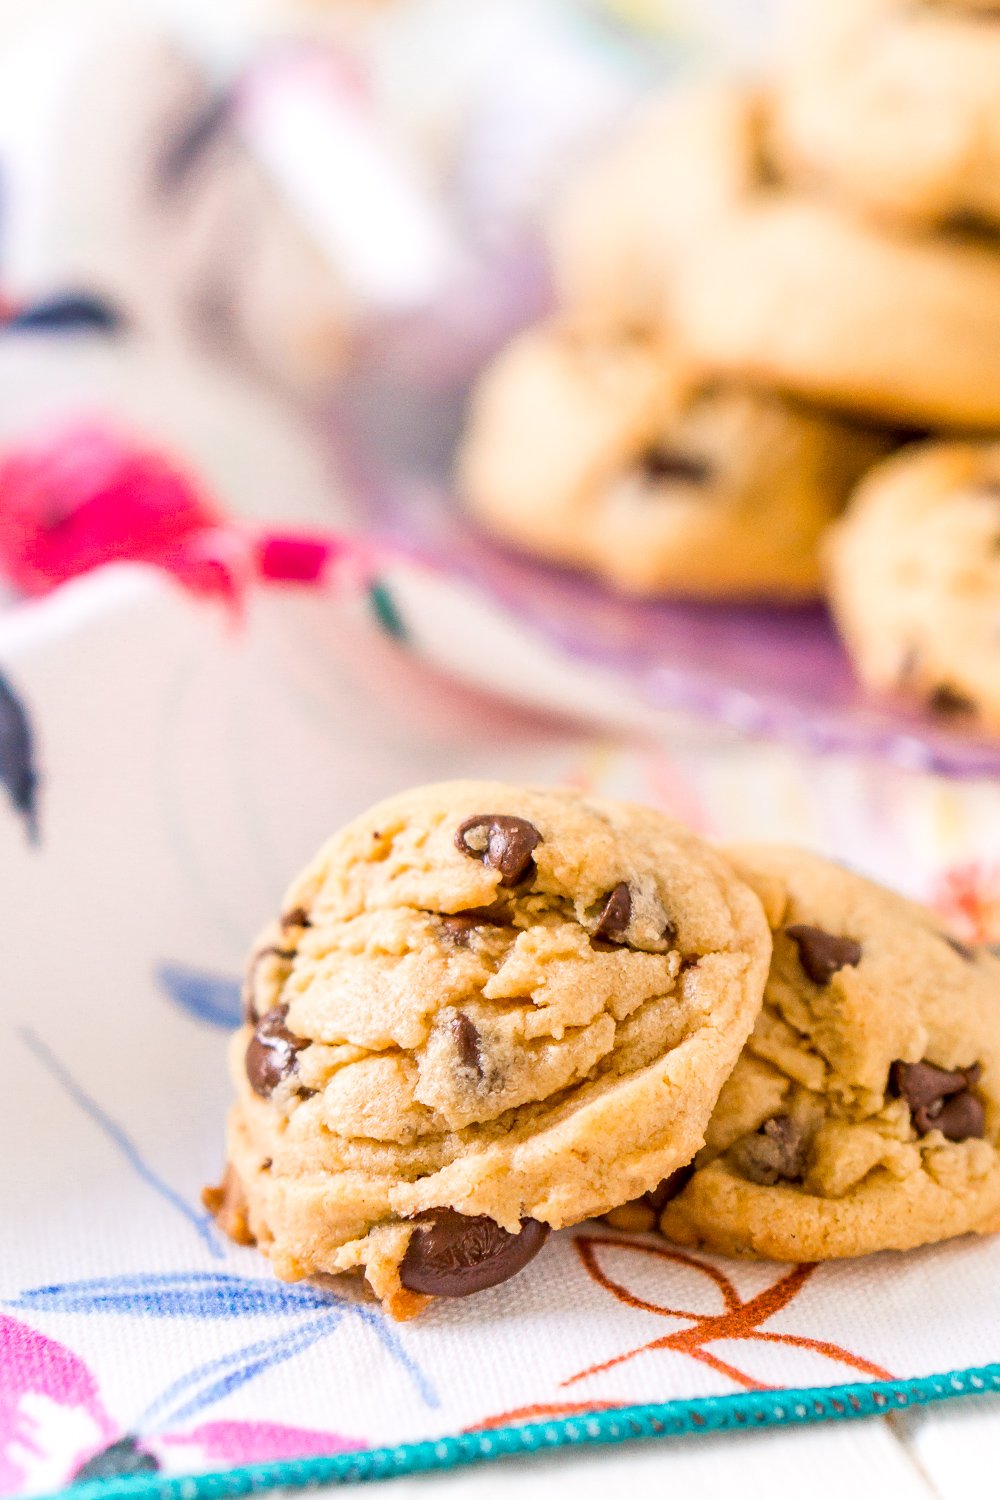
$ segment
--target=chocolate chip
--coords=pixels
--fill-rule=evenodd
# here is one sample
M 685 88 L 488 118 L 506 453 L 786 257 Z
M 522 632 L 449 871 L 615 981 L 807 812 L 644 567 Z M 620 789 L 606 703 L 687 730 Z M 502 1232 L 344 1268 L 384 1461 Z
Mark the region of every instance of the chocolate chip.
M 531 854 L 542 840 L 539 832 L 529 821 L 515 816 L 492 814 L 483 814 L 467 819 L 458 829 L 455 836 L 455 844 L 467 856 L 480 859 L 486 866 L 501 873 L 501 885 L 509 887 L 518 884 L 535 865 Z
M 664 1179 L 652 1190 L 644 1195 L 641 1201 L 658 1213 L 662 1211 L 666 1204 L 681 1193 L 694 1174 L 694 1164 L 692 1163 L 675 1170 Z
M 481 1037 L 475 1025 L 465 1013 L 460 1011 L 456 1013 L 449 1023 L 449 1030 L 454 1041 L 459 1058 L 463 1066 L 475 1072 L 480 1079 L 484 1074 L 481 1050 Z
M 430 1222 L 417 1228 L 411 1236 L 400 1269 L 400 1283 L 409 1290 L 434 1296 L 461 1297 L 495 1286 L 513 1277 L 538 1253 L 550 1233 L 549 1226 L 529 1218 L 521 1221 L 519 1233 L 513 1235 L 487 1216 L 466 1216 L 449 1209 L 435 1209 L 425 1216 Z
M 619 882 L 606 897 L 593 934 L 594 938 L 617 943 L 623 942 L 631 919 L 632 903 L 630 888 L 626 882 Z
M 283 930 L 291 928 L 307 928 L 312 925 L 308 914 L 304 907 L 298 906 L 281 915 L 280 924 Z
M 966 1069 L 945 1070 L 927 1062 L 907 1063 L 896 1061 L 891 1066 L 889 1078 L 890 1091 L 903 1098 L 909 1106 L 914 1127 L 920 1136 L 939 1129 L 949 1140 L 956 1141 L 984 1135 L 985 1113 L 982 1104 L 971 1091 L 979 1082 L 982 1068 L 978 1063 Z
M 771 1186 L 780 1181 L 800 1182 L 806 1166 L 806 1145 L 805 1134 L 801 1127 L 788 1116 L 780 1115 L 766 1121 L 757 1133 L 742 1140 L 733 1149 L 734 1162 L 741 1174 L 750 1181 L 760 1185 Z
M 640 468 L 643 478 L 652 483 L 671 481 L 698 486 L 705 484 L 712 478 L 713 469 L 704 459 L 663 446 L 655 446 L 645 452 L 640 459 Z
M 952 950 L 967 962 L 971 962 L 975 960 L 976 956 L 976 950 L 953 935 L 947 934 L 942 934 L 944 940 Z
M 269 1098 L 274 1091 L 294 1070 L 298 1052 L 308 1045 L 306 1040 L 290 1032 L 284 1024 L 288 1013 L 288 1005 L 280 1005 L 267 1011 L 259 1021 L 247 1048 L 245 1063 L 248 1078 L 253 1089 L 260 1097 Z
M 904 1098 L 912 1109 L 930 1104 L 960 1092 L 971 1083 L 977 1082 L 981 1070 L 978 1065 L 968 1070 L 959 1069 L 947 1070 L 925 1061 L 910 1063 L 895 1061 L 890 1068 L 890 1090 Z
M 835 973 L 845 966 L 857 966 L 862 956 L 862 948 L 855 940 L 835 936 L 815 927 L 802 924 L 795 924 L 785 928 L 786 935 L 796 944 L 800 965 L 808 977 L 819 986 L 827 985 Z
M 273 944 L 258 950 L 251 958 L 244 983 L 242 995 L 243 1021 L 256 1023 L 259 1018 L 257 1010 L 254 990 L 257 968 L 266 957 L 276 957 L 284 961 L 291 962 L 296 956 L 296 949 L 285 949 Z
M 447 915 L 439 919 L 443 937 L 453 946 L 465 948 L 469 947 L 471 937 L 478 924 L 474 920 L 464 915 Z
M 974 701 L 958 690 L 947 684 L 941 684 L 933 690 L 928 699 L 929 707 L 935 712 L 948 716 L 965 715 L 976 712 L 976 705 Z
M 454 915 L 461 918 L 467 919 L 476 925 L 493 926 L 505 926 L 510 924 L 511 908 L 507 899 L 501 899 L 485 907 L 468 908 Z
M 468 947 L 471 935 L 480 927 L 501 927 L 509 925 L 510 907 L 502 900 L 485 907 L 466 909 L 456 913 L 440 916 L 439 921 L 445 937 L 457 946 Z
M 926 1113 L 927 1125 L 918 1124 L 914 1114 L 914 1123 L 922 1135 L 928 1129 L 939 1129 L 948 1141 L 959 1142 L 971 1138 L 983 1138 L 985 1131 L 985 1111 L 982 1102 L 971 1092 L 965 1091 L 948 1099 L 938 1108 L 930 1107 Z

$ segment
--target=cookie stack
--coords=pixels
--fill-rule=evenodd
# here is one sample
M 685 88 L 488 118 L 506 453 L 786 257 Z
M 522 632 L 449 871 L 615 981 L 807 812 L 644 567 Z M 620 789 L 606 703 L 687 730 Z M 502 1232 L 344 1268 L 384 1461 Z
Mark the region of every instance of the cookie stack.
M 928 912 L 814 855 L 763 846 L 718 852 L 662 814 L 626 803 L 494 783 L 464 782 L 420 788 L 384 802 L 331 839 L 294 885 L 248 962 L 244 1023 L 232 1040 L 231 1063 L 237 1098 L 229 1122 L 226 1177 L 204 1199 L 232 1238 L 261 1247 L 283 1279 L 358 1272 L 395 1318 L 413 1317 L 433 1297 L 461 1297 L 507 1281 L 541 1250 L 550 1231 L 601 1213 L 625 1229 L 660 1229 L 675 1241 L 740 1254 L 819 1260 L 1000 1229 L 1000 960 L 954 940 Z
M 475 396 L 458 467 L 469 508 L 496 533 L 545 558 L 583 567 L 629 592 L 693 597 L 800 598 L 826 590 L 865 681 L 1000 724 L 1000 491 L 1000 453 L 988 440 L 1000 431 L 1000 31 L 1000 5 L 901 0 L 814 0 L 789 64 L 765 86 L 710 85 L 654 103 L 572 186 L 554 216 L 550 245 L 559 312 L 551 323 L 522 335 L 486 374 Z M 845 518 L 828 529 L 865 475 Z

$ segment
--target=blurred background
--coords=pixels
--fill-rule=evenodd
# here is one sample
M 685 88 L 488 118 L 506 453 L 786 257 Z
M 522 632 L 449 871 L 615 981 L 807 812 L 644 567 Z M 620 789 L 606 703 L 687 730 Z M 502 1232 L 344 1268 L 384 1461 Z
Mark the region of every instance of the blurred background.
M 991 835 L 1000 749 L 987 719 L 1000 702 L 1000 673 L 989 650 L 961 650 L 981 674 L 972 688 L 916 658 L 894 619 L 888 667 L 862 642 L 850 664 L 823 601 L 818 553 L 858 477 L 887 453 L 955 423 L 951 392 L 917 389 L 926 361 L 909 325 L 966 361 L 962 394 L 978 432 L 1000 426 L 1000 379 L 979 369 L 1000 301 L 994 230 L 972 249 L 965 220 L 898 223 L 859 197 L 785 154 L 778 169 L 754 134 L 758 76 L 788 99 L 838 97 L 844 76 L 820 77 L 817 44 L 842 8 L 761 0 L 151 0 L 0 0 L 0 595 L 9 607 L 108 561 L 151 562 L 191 591 L 240 603 L 257 583 L 362 583 L 393 639 L 477 689 L 670 743 L 705 796 L 709 828 L 743 828 L 746 777 L 798 788 L 761 825 L 831 848 L 830 826 L 862 828 L 870 805 L 907 804 L 907 832 L 887 817 L 884 858 L 867 846 L 860 859 L 879 872 L 926 869 L 961 858 Z M 750 378 L 736 356 L 690 376 L 668 336 L 582 293 L 593 245 L 672 280 L 671 234 L 711 220 L 713 191 L 731 207 L 809 215 L 816 230 L 774 270 L 779 309 L 789 283 L 787 367 Z M 795 329 L 833 284 L 821 256 L 830 255 L 850 354 L 869 383 L 856 398 L 848 376 L 796 368 Z M 707 238 L 736 268 L 702 298 L 709 334 L 717 292 L 727 329 L 762 278 L 715 228 Z M 728 73 L 740 86 L 660 131 L 658 114 L 688 78 Z M 890 13 L 907 49 L 911 10 L 893 0 L 845 6 L 841 46 L 877 49 L 847 18 Z M 979 118 L 949 73 L 945 100 L 901 92 L 913 119 Z M 783 72 L 788 21 L 814 14 L 812 71 Z M 853 310 L 851 256 L 859 245 L 886 280 L 886 293 Z M 930 256 L 940 263 L 915 321 L 889 304 Z M 955 3 L 919 8 L 918 26 L 986 27 Z M 986 631 L 999 581 L 994 560 L 974 585 L 980 608 L 967 640 Z M 520 329 L 539 329 L 538 359 L 522 370 L 502 353 Z M 982 328 L 966 283 L 967 253 L 990 298 Z M 457 484 L 452 459 L 464 428 L 471 459 Z M 929 593 L 905 604 L 913 620 L 934 619 Z M 585 517 L 606 504 L 606 526 L 582 541 Z M 727 795 L 708 789 L 709 767 L 725 762 Z M 549 358 L 570 327 L 566 374 Z M 579 181 L 586 215 L 574 221 L 571 194 Z M 912 150 L 933 157 L 933 129 Z M 833 117 L 853 121 L 851 99 Z
M 773 5 L 720 0 L 482 0 L 473 7 L 458 0 L 220 0 L 209 7 L 182 0 L 77 4 L 70 0 L 3 0 L 0 4 L 0 283 L 8 309 L 75 294 L 98 300 L 119 320 L 116 330 L 66 321 L 0 345 L 0 436 L 27 429 L 45 413 L 97 398 L 208 460 L 228 510 L 303 517 L 338 512 L 343 496 L 254 477 L 264 435 L 254 437 L 254 462 L 240 466 L 229 436 L 266 398 L 277 405 L 304 413 L 334 403 L 361 410 L 384 455 L 400 445 L 408 459 L 451 442 L 464 388 L 475 370 L 515 327 L 534 318 L 550 299 L 541 234 L 548 203 L 573 166 L 622 121 L 638 98 L 706 57 L 753 60 L 773 29 Z M 215 407 L 208 453 L 202 456 L 207 412 Z

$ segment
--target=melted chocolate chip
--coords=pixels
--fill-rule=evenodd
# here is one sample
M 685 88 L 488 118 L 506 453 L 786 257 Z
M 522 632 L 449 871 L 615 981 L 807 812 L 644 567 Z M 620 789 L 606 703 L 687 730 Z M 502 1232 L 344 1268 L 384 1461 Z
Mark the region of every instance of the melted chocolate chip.
M 981 1071 L 978 1064 L 969 1069 L 946 1070 L 925 1061 L 910 1063 L 895 1061 L 890 1070 L 890 1090 L 905 1099 L 911 1109 L 929 1105 L 958 1093 L 978 1081 Z
M 291 928 L 307 928 L 312 925 L 308 914 L 304 907 L 298 906 L 281 915 L 280 925 L 283 930 Z
M 271 956 L 290 962 L 296 957 L 296 949 L 285 949 L 273 944 L 258 950 L 251 958 L 247 972 L 242 995 L 244 1021 L 256 1023 L 259 1018 L 256 1008 L 254 986 L 257 968 L 264 959 Z
M 663 446 L 655 446 L 644 453 L 640 461 L 640 468 L 643 478 L 652 483 L 668 481 L 698 486 L 706 484 L 712 477 L 712 467 L 704 460 L 693 455 Z
M 944 940 L 952 950 L 967 962 L 971 962 L 975 960 L 976 956 L 976 950 L 953 935 L 947 934 L 942 934 Z
M 535 865 L 531 854 L 542 840 L 539 832 L 529 821 L 515 816 L 495 814 L 481 814 L 465 820 L 455 834 L 455 845 L 469 857 L 479 859 L 488 867 L 501 873 L 501 885 L 510 887 L 518 884 Z
M 915 1126 L 921 1135 L 930 1129 L 939 1129 L 948 1141 L 957 1142 L 972 1138 L 983 1138 L 985 1131 L 985 1111 L 982 1102 L 969 1091 L 964 1091 L 946 1100 L 938 1107 L 930 1105 L 918 1124 L 916 1111 L 913 1116 Z
M 418 1227 L 411 1236 L 400 1269 L 400 1283 L 409 1290 L 434 1296 L 462 1297 L 502 1283 L 520 1271 L 541 1249 L 550 1232 L 549 1226 L 529 1218 L 521 1221 L 520 1233 L 512 1234 L 486 1216 L 466 1216 L 449 1209 L 436 1209 L 425 1215 L 430 1223 Z
M 475 1072 L 480 1079 L 483 1075 L 483 1064 L 481 1050 L 481 1037 L 475 1025 L 465 1013 L 460 1011 L 450 1021 L 449 1030 L 454 1041 L 459 1058 L 463 1066 Z
M 796 944 L 800 965 L 810 980 L 821 986 L 827 985 L 835 973 L 845 966 L 857 966 L 862 956 L 861 944 L 852 939 L 835 936 L 815 927 L 802 924 L 795 924 L 785 928 L 786 935 Z
M 478 925 L 474 920 L 463 914 L 445 916 L 440 919 L 442 934 L 446 941 L 455 947 L 468 948 L 470 944 L 470 940 Z
M 681 1193 L 694 1174 L 694 1164 L 692 1163 L 673 1171 L 652 1190 L 644 1195 L 641 1201 L 650 1207 L 658 1214 L 670 1201 Z
M 443 934 L 447 940 L 459 947 L 468 947 L 471 936 L 480 927 L 503 927 L 509 925 L 510 909 L 506 902 L 499 901 L 486 907 L 466 909 L 456 913 L 440 916 L 439 921 Z
M 760 1185 L 771 1186 L 780 1181 L 800 1182 L 806 1167 L 806 1139 L 803 1129 L 788 1116 L 778 1115 L 764 1122 L 759 1131 L 739 1142 L 733 1149 L 734 1161 L 740 1173 L 750 1181 Z
M 295 1069 L 298 1052 L 309 1044 L 306 1040 L 290 1032 L 284 1024 L 288 1013 L 288 1005 L 279 1005 L 266 1012 L 258 1022 L 253 1036 L 248 1044 L 245 1062 L 246 1072 L 252 1088 L 260 1097 L 269 1098 L 274 1091 Z
M 465 909 L 455 915 L 461 918 L 467 919 L 476 925 L 502 927 L 510 924 L 511 908 L 507 900 L 499 900 L 486 907 L 470 908 Z
M 933 690 L 928 699 L 929 706 L 934 712 L 947 716 L 956 716 L 970 714 L 976 711 L 976 703 L 963 693 L 948 684 L 941 684 Z
M 606 897 L 593 934 L 594 938 L 616 943 L 623 942 L 631 919 L 632 909 L 632 901 L 630 888 L 626 882 L 619 882 Z
M 909 1106 L 914 1127 L 920 1136 L 938 1128 L 949 1140 L 958 1141 L 971 1137 L 980 1137 L 984 1134 L 985 1116 L 982 1104 L 971 1091 L 978 1083 L 981 1076 L 981 1067 L 978 1063 L 966 1069 L 945 1070 L 925 1061 L 914 1063 L 895 1061 L 890 1069 L 889 1082 L 890 1091 L 904 1099 Z

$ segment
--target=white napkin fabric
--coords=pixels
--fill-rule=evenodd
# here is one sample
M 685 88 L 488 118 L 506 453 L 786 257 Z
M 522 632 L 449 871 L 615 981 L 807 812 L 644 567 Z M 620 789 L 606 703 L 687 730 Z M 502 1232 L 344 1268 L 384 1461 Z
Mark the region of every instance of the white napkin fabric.
M 223 1058 L 244 952 L 290 876 L 328 832 L 377 798 L 408 784 L 460 775 L 570 783 L 645 799 L 730 835 L 834 833 L 833 850 L 871 867 L 863 852 L 893 845 L 908 864 L 905 883 L 976 891 L 984 921 L 996 899 L 996 867 L 948 872 L 952 821 L 980 824 L 980 848 L 996 847 L 996 811 L 974 785 L 933 792 L 917 778 L 884 818 L 907 818 L 907 837 L 870 840 L 870 786 L 859 769 L 829 766 L 826 780 L 788 778 L 786 752 L 758 749 L 754 799 L 726 741 L 625 742 L 456 687 L 373 627 L 363 603 L 278 588 L 255 597 L 241 626 L 141 569 L 116 569 L 86 579 L 0 622 L 0 760 L 7 797 L 0 804 L 2 1090 L 0 1094 L 0 1492 L 49 1492 L 108 1449 L 168 1474 L 402 1443 L 515 1419 L 751 1389 L 906 1377 L 983 1364 L 996 1357 L 1000 1243 L 983 1239 L 811 1269 L 724 1261 L 588 1225 L 558 1234 L 518 1278 L 468 1301 L 435 1303 L 419 1320 L 398 1327 L 348 1286 L 331 1292 L 276 1282 L 263 1256 L 224 1241 L 199 1205 L 200 1186 L 219 1177 L 228 1090 Z M 412 613 L 417 595 L 396 577 L 397 604 Z

